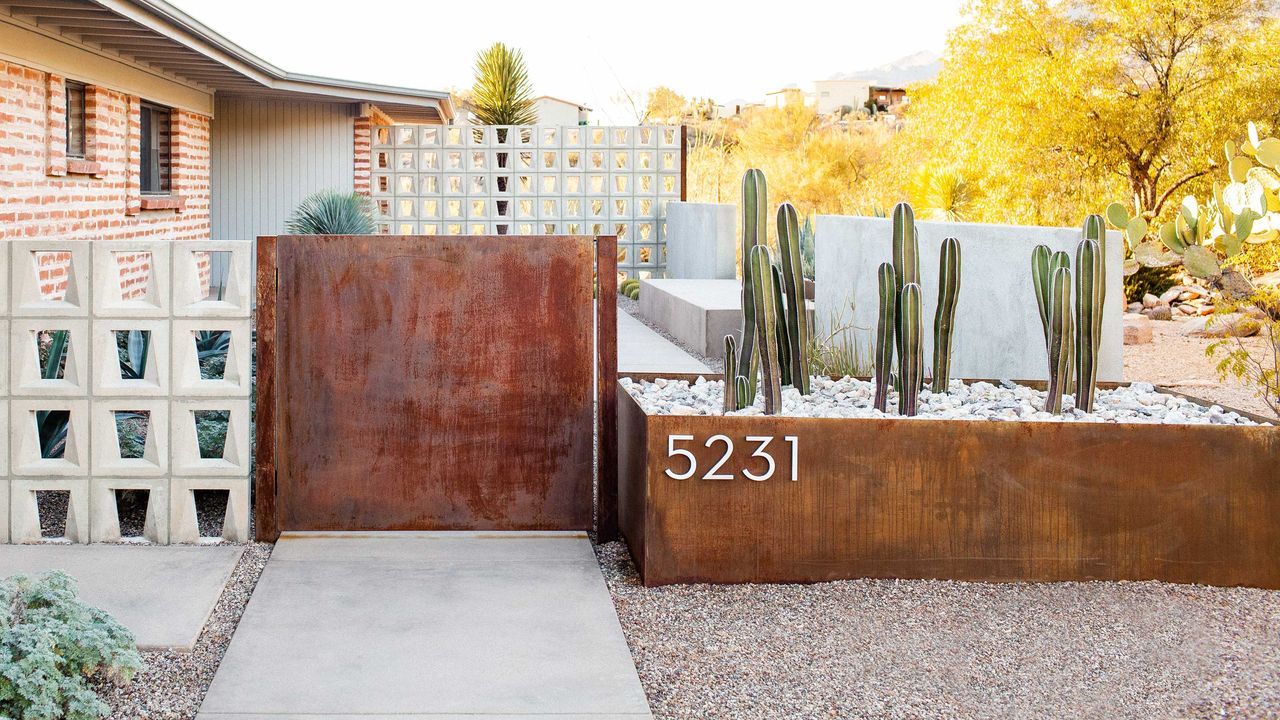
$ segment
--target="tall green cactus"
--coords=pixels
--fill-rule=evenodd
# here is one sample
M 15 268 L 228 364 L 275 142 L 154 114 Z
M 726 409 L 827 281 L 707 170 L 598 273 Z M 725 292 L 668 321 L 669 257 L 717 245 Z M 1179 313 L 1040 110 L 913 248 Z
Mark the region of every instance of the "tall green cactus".
M 771 266 L 773 285 L 773 309 L 776 319 L 777 347 L 779 362 L 779 374 L 781 385 L 786 386 L 792 384 L 791 360 L 789 342 L 790 329 L 783 295 L 784 291 L 784 285 L 781 268 L 777 262 Z
M 939 287 L 937 305 L 935 311 L 934 335 L 933 374 L 932 392 L 938 393 L 946 392 L 949 386 L 953 328 L 955 312 L 960 286 L 960 270 L 961 256 L 959 240 L 953 237 L 947 237 L 943 241 L 940 251 L 939 262 Z
M 750 252 L 752 291 L 756 322 L 755 329 L 756 335 L 755 344 L 760 357 L 761 391 L 764 403 L 764 414 L 775 414 L 781 407 L 781 386 L 777 353 L 776 318 L 771 307 L 773 303 L 773 278 L 771 253 L 767 245 L 755 245 Z
M 895 323 L 897 298 L 895 287 L 895 272 L 892 263 L 881 263 L 878 269 L 879 295 L 879 312 L 876 332 L 874 353 L 875 389 L 874 407 L 881 412 L 887 412 L 888 395 L 891 382 L 891 370 L 894 353 Z
M 919 263 L 918 243 L 913 210 L 907 202 L 900 202 L 894 206 L 892 213 L 892 260 L 895 271 L 895 287 L 899 297 L 896 311 L 895 326 L 899 326 L 902 309 L 901 293 L 905 285 L 909 283 L 919 284 Z M 897 350 L 900 357 L 902 350 L 902 338 L 899 332 L 897 336 Z
M 1076 319 L 1075 360 L 1076 407 L 1086 412 L 1092 412 L 1096 388 L 1097 370 L 1102 321 L 1104 274 L 1102 251 L 1098 242 L 1088 236 L 1087 230 L 1086 237 L 1078 243 L 1076 257 L 1075 310 Z
M 1042 327 L 1045 346 L 1048 346 L 1050 325 L 1048 312 L 1050 304 L 1049 300 L 1052 287 L 1052 275 L 1049 270 L 1050 259 L 1052 252 L 1048 246 L 1041 244 L 1034 248 L 1032 254 L 1032 280 Z
M 747 379 L 749 397 L 755 398 L 757 384 L 757 367 L 759 360 L 759 349 L 756 345 L 755 328 L 758 321 L 751 253 L 755 247 L 767 245 L 767 184 L 763 172 L 754 168 L 748 170 L 743 178 L 742 197 L 742 231 L 741 254 L 743 282 L 742 297 L 743 324 L 736 375 Z
M 738 352 L 737 341 L 734 335 L 728 333 L 724 338 L 724 388 L 723 409 L 726 413 L 740 409 L 739 400 L 735 393 L 736 387 L 736 376 L 732 373 L 737 366 Z
M 808 395 L 812 389 L 809 373 L 809 358 L 810 332 L 804 294 L 803 266 L 800 229 L 796 209 L 789 203 L 783 203 L 779 208 L 777 218 L 778 240 L 783 282 L 786 298 L 787 320 L 787 343 L 789 347 L 789 365 L 792 385 L 803 395 Z
M 1099 294 L 1098 311 L 1101 315 L 1101 308 L 1105 303 L 1106 289 L 1105 285 L 1106 269 L 1106 248 L 1107 244 L 1106 229 L 1106 219 L 1100 214 L 1090 214 L 1085 220 L 1082 234 L 1084 239 L 1094 240 L 1098 246 L 1098 263 L 1103 281 L 1099 283 Z
M 899 414 L 905 416 L 914 416 L 917 411 L 918 398 L 923 384 L 922 318 L 922 297 L 920 285 L 911 281 L 903 287 L 899 300 L 899 315 L 898 334 L 900 347 L 899 362 L 900 391 L 899 396 Z
M 1061 413 L 1063 394 L 1070 382 L 1073 339 L 1073 324 L 1071 310 L 1071 271 L 1066 267 L 1057 267 L 1054 272 L 1049 299 L 1049 380 L 1045 411 L 1056 414 Z

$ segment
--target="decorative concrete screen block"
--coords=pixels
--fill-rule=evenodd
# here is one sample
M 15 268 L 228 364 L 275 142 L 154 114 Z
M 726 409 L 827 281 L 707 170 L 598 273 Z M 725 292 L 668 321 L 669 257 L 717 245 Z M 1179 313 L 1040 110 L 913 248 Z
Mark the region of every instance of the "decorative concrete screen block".
M 665 228 L 665 200 L 681 198 L 681 132 L 679 127 L 588 127 L 425 126 L 401 125 L 374 127 L 372 192 L 375 198 L 376 232 L 404 234 L 618 234 L 620 277 L 661 277 L 666 273 Z
M 9 348 L 10 368 L 10 392 L 15 395 L 28 396 L 83 396 L 88 394 L 89 382 L 89 320 L 74 318 L 52 317 L 37 319 L 13 319 L 10 324 Z M 60 342 L 63 349 L 61 362 L 51 362 L 51 355 Z
M 133 539 L 159 544 L 167 544 L 169 540 L 170 502 L 169 497 L 169 481 L 163 478 L 133 479 L 104 478 L 90 483 L 90 542 L 118 542 Z M 146 506 L 141 536 L 123 537 L 118 508 L 117 494 L 121 491 L 144 491 Z
M 180 483 L 182 500 L 192 498 L 192 487 L 228 492 L 231 506 L 224 537 L 245 540 L 248 536 L 249 385 L 251 370 L 252 241 L 66 241 L 56 239 L 0 241 L 0 357 L 6 365 L 0 378 L 0 542 L 169 541 L 174 512 L 185 519 L 186 504 L 173 502 L 171 485 Z M 145 524 L 140 536 L 121 537 L 116 495 L 133 502 L 146 496 Z M 64 540 L 52 537 L 61 520 L 48 520 L 42 537 L 39 498 L 45 492 L 70 493 L 66 501 L 44 502 L 53 509 L 69 504 Z M 398 137 L 386 132 L 383 142 L 393 151 L 397 140 L 418 142 L 424 135 L 415 131 Z
M 158 477 L 167 474 L 169 460 L 168 434 L 169 422 L 169 401 L 165 398 L 121 398 L 94 402 L 91 421 L 92 473 L 96 481 L 104 477 Z
M 1050 228 L 954 223 L 918 222 L 925 313 L 924 358 L 932 358 L 932 320 L 937 294 L 939 248 L 944 237 L 958 237 L 962 247 L 961 287 L 956 312 L 952 373 L 956 378 L 983 379 L 1045 380 L 1048 374 L 1042 329 L 1031 279 L 1031 253 L 1038 243 L 1066 252 L 1073 258 L 1082 232 L 1077 228 Z M 816 223 L 816 305 L 818 330 L 830 327 L 839 317 L 856 327 L 861 349 L 870 354 L 878 304 L 877 266 L 891 259 L 891 219 L 862 217 L 820 216 Z M 1123 247 L 1118 233 L 1108 233 L 1106 262 L 1107 276 L 1098 380 L 1121 381 L 1123 373 L 1122 314 L 1124 306 L 1121 271 Z
M 176 475 L 213 477 L 218 476 L 247 476 L 249 464 L 249 422 L 247 402 L 239 399 L 218 399 L 174 401 L 171 407 L 172 472 Z
M 92 263 L 91 244 L 87 241 L 62 241 L 9 241 L 12 302 L 9 314 L 16 317 L 87 317 L 90 309 L 90 278 Z
M 199 526 L 195 493 L 199 491 L 225 491 L 227 496 L 225 514 L 220 538 L 230 542 L 243 542 L 249 540 L 249 525 L 250 515 L 248 487 L 240 478 L 173 478 L 170 489 L 171 504 L 170 515 L 170 543 L 196 543 L 209 539 L 202 534 Z
M 170 243 L 162 241 L 93 242 L 93 306 L 95 316 L 130 317 L 169 317 L 170 290 L 170 273 L 165 271 L 170 265 Z
M 83 476 L 89 473 L 89 424 L 87 400 L 56 397 L 15 398 L 10 401 L 10 423 L 11 445 L 10 472 L 15 476 Z
M 200 248 L 188 248 L 186 243 L 177 244 L 173 251 L 173 316 L 178 317 L 224 317 L 249 318 L 254 289 L 251 271 L 253 246 L 245 242 L 209 242 L 199 244 Z
M 251 333 L 250 320 L 177 320 L 173 321 L 174 394 L 192 396 L 247 397 L 250 392 L 251 360 Z
M 170 394 L 170 322 L 166 320 L 98 319 L 93 322 L 93 354 L 96 362 L 93 377 L 93 393 L 98 396 L 121 396 L 130 395 L 154 397 Z
M 40 478 L 36 479 L 14 478 L 10 481 L 10 529 L 11 543 L 37 543 L 42 541 L 42 526 L 37 493 L 45 492 L 66 493 L 66 515 L 62 522 L 62 534 L 50 536 L 51 540 L 74 543 L 90 543 L 89 482 L 88 478 Z
M 735 206 L 728 204 L 677 202 L 668 203 L 666 220 L 667 230 L 667 277 L 675 279 L 734 279 L 736 275 L 736 257 L 735 226 L 737 215 Z

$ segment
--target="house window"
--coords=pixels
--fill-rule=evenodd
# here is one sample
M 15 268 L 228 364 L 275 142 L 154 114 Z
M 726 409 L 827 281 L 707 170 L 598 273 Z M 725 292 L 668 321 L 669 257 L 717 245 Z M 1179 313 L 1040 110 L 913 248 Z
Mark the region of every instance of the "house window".
M 82 83 L 67 81 L 65 85 L 66 145 L 66 155 L 71 158 L 85 159 L 86 155 L 86 86 Z
M 165 107 L 144 103 L 140 109 L 140 125 L 141 153 L 140 184 L 142 193 L 159 194 L 170 193 L 171 164 L 171 110 Z

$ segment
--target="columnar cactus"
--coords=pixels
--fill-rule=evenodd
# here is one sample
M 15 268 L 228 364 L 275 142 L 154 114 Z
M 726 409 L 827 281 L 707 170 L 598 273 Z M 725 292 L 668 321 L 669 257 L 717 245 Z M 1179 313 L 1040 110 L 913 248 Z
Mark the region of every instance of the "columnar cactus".
M 1075 304 L 1076 325 L 1074 378 L 1076 386 L 1076 408 L 1091 413 L 1095 394 L 1098 360 L 1097 356 L 1100 343 L 1105 280 L 1102 253 L 1099 243 L 1089 237 L 1086 228 L 1086 237 L 1077 245 L 1076 262 Z
M 783 297 L 784 285 L 781 267 L 775 262 L 771 267 L 773 283 L 773 310 L 776 318 L 777 350 L 779 361 L 779 373 L 780 381 L 783 386 L 792 384 L 791 359 L 789 341 L 790 329 L 787 311 Z
M 879 411 L 886 412 L 891 378 L 896 317 L 897 294 L 895 288 L 895 272 L 892 263 L 882 263 L 878 269 L 879 293 L 879 310 L 874 351 L 875 391 L 874 406 Z
M 1062 409 L 1063 394 L 1070 381 L 1073 338 L 1073 324 L 1071 312 L 1071 271 L 1066 267 L 1059 267 L 1054 270 L 1053 280 L 1049 296 L 1049 377 L 1048 390 L 1045 410 L 1058 415 Z
M 724 338 L 724 396 L 723 409 L 726 413 L 740 409 L 738 398 L 735 391 L 737 385 L 734 370 L 737 366 L 738 352 L 737 340 L 733 334 L 727 334 Z
M 918 244 L 913 211 L 908 203 L 900 201 L 892 210 L 892 260 L 895 271 L 895 282 L 896 292 L 900 295 L 906 284 L 911 283 L 919 284 L 919 275 Z M 902 309 L 901 297 L 899 298 L 895 320 L 895 325 L 899 325 Z M 900 356 L 902 350 L 902 337 L 897 335 L 897 349 Z
M 1090 214 L 1086 219 L 1083 226 L 1082 239 L 1089 239 L 1095 241 L 1098 247 L 1097 257 L 1100 277 L 1105 279 L 1106 273 L 1106 221 L 1102 214 Z M 1101 308 L 1105 301 L 1106 290 L 1105 283 L 1100 281 L 1098 285 L 1099 289 L 1099 315 L 1101 312 Z M 1079 267 L 1077 262 L 1077 276 L 1079 271 Z
M 899 322 L 897 330 L 900 348 L 899 359 L 899 373 L 901 388 L 899 394 L 899 414 L 905 416 L 915 416 L 917 409 L 918 398 L 922 387 L 923 379 L 922 323 L 921 316 L 922 297 L 920 285 L 911 281 L 904 286 L 899 299 L 898 308 Z
M 803 264 L 801 246 L 801 233 L 795 208 L 789 203 L 783 203 L 779 209 L 777 218 L 779 250 L 787 313 L 787 342 L 789 350 L 790 383 L 803 395 L 809 395 L 811 388 L 809 369 L 809 356 L 810 332 L 804 296 Z
M 946 392 L 949 386 L 953 323 L 960 284 L 960 243 L 955 237 L 948 237 L 943 240 L 939 258 L 939 288 L 937 306 L 935 310 L 934 336 L 933 373 L 932 391 L 936 393 Z
M 776 318 L 771 307 L 773 303 L 773 278 L 771 253 L 767 245 L 756 245 L 751 250 L 749 260 L 751 265 L 752 295 L 756 319 L 755 330 L 755 345 L 760 358 L 761 388 L 764 403 L 763 414 L 775 414 L 781 407 L 781 388 L 777 353 Z
M 743 281 L 742 294 L 743 325 L 736 376 L 747 378 L 748 397 L 755 398 L 757 382 L 757 369 L 759 350 L 755 343 L 757 316 L 751 254 L 754 248 L 767 244 L 767 184 L 763 172 L 754 168 L 748 170 L 743 178 L 742 199 L 742 232 L 741 255 Z
M 1064 251 L 1052 252 L 1046 245 L 1039 245 L 1033 250 L 1032 259 L 1032 277 L 1046 345 L 1048 347 L 1050 334 L 1050 321 L 1049 312 L 1053 279 L 1058 268 L 1070 268 L 1069 257 Z

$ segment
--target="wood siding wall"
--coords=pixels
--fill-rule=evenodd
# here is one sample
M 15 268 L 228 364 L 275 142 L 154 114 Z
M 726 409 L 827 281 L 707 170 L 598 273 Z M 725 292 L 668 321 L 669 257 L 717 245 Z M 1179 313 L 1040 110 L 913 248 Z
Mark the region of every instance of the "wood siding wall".
M 352 190 L 353 179 L 353 121 L 358 106 L 347 103 L 331 103 L 285 100 L 268 100 L 229 96 L 216 98 L 212 134 L 212 239 L 219 240 L 253 239 L 259 236 L 283 234 L 285 219 L 306 195 L 322 189 Z

